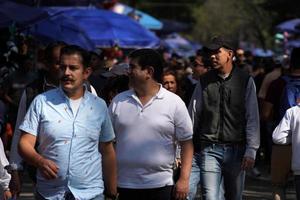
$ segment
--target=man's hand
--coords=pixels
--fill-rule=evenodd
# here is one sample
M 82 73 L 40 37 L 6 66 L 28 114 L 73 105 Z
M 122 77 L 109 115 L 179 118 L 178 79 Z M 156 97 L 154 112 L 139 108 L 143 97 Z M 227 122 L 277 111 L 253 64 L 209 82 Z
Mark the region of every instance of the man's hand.
M 11 194 L 10 190 L 5 190 L 3 193 L 3 198 L 4 200 L 8 200 L 12 198 L 12 194 Z
M 42 156 L 39 160 L 37 165 L 43 176 L 47 179 L 48 179 L 48 180 L 57 178 L 57 174 L 59 169 L 57 165 L 52 161 L 44 158 Z
M 174 196 L 176 200 L 186 200 L 188 195 L 189 189 L 189 180 L 187 180 L 179 178 L 179 179 L 176 184 L 175 187 L 175 191 Z
M 253 158 L 249 157 L 244 157 L 242 161 L 241 168 L 243 170 L 248 170 L 253 168 L 255 163 L 255 160 Z

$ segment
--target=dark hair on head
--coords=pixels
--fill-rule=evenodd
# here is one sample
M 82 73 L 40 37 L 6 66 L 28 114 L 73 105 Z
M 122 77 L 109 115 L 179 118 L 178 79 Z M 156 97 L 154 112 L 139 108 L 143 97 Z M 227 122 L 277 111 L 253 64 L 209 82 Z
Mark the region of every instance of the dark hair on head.
M 293 69 L 300 69 L 300 48 L 298 47 L 296 48 L 294 48 L 291 53 L 290 60 L 290 67 Z
M 76 45 L 68 45 L 66 46 L 61 49 L 60 56 L 61 58 L 64 55 L 72 55 L 76 54 L 80 56 L 81 58 L 81 63 L 82 63 L 84 68 L 85 68 L 89 67 L 90 59 L 90 55 L 87 51 L 80 47 Z
M 162 78 L 165 76 L 170 75 L 174 76 L 176 81 L 177 82 L 178 82 L 178 78 L 176 72 L 174 70 L 170 69 L 165 69 L 167 70 L 164 70 L 162 74 Z
M 48 44 L 46 48 L 45 47 L 44 56 L 45 60 L 48 62 L 50 61 L 51 62 L 53 58 L 53 50 L 58 47 L 63 47 L 67 45 L 65 42 L 59 41 L 57 42 L 56 42 Z
M 197 50 L 195 59 L 194 58 L 194 62 L 195 60 L 197 56 L 202 58 L 202 61 L 205 67 L 207 67 L 207 68 L 212 66 L 210 58 L 210 55 L 206 48 L 202 48 L 202 49 Z
M 148 67 L 153 67 L 154 71 L 153 79 L 157 81 L 157 82 L 161 82 L 161 77 L 163 70 L 163 60 L 161 55 L 156 51 L 152 49 L 148 49 L 146 48 L 144 49 L 139 49 L 134 51 L 129 54 L 129 58 L 132 59 L 136 60 L 139 65 L 140 65 L 142 69 L 146 69 Z

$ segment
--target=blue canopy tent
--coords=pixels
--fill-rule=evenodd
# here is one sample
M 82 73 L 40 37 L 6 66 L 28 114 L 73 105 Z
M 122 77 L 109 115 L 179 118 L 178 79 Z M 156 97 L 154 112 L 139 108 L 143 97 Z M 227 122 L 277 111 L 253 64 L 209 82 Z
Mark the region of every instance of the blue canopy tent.
M 273 52 L 272 50 L 259 48 L 256 48 L 252 50 L 252 54 L 255 56 L 260 57 L 272 57 L 274 53 Z
M 94 8 L 84 7 L 79 7 L 75 8 L 69 7 L 52 7 L 50 8 L 44 8 L 51 13 L 49 14 L 54 14 L 60 12 L 67 16 L 71 17 L 76 20 L 77 24 L 83 29 L 96 46 L 102 48 L 109 47 L 118 46 L 122 48 L 144 48 L 148 47 L 149 48 L 158 47 L 160 42 L 159 38 L 155 36 L 155 34 L 151 32 L 129 17 L 118 14 L 112 12 Z
M 276 29 L 280 31 L 285 32 L 283 31 L 294 33 L 299 33 L 300 35 L 300 18 L 296 18 L 296 19 L 289 20 L 281 23 L 276 26 Z
M 18 25 L 22 26 L 34 23 L 48 17 L 49 16 L 47 12 L 43 10 L 36 8 L 35 8 L 20 4 L 5 0 L 0 0 L 0 28 L 8 27 L 14 23 Z
M 95 46 L 83 29 L 77 25 L 77 22 L 73 19 L 60 13 L 61 14 L 56 14 L 48 18 L 28 27 L 24 32 L 26 34 L 32 34 L 38 38 L 42 41 L 46 43 L 54 41 L 62 41 L 71 44 L 77 45 L 87 50 L 94 50 Z
M 146 13 L 139 10 L 133 8 L 124 4 L 118 3 L 112 8 L 113 13 L 114 12 L 120 14 L 127 15 L 131 15 L 133 14 L 137 16 L 138 18 L 138 20 L 137 21 L 143 26 L 149 29 L 154 30 L 158 30 L 162 29 L 163 25 L 162 22 Z
M 170 53 L 174 53 L 182 57 L 186 57 L 195 56 L 197 50 L 201 49 L 202 47 L 203 46 L 197 43 L 193 42 L 192 42 L 185 38 L 181 36 L 177 33 L 173 33 L 166 36 L 162 41 L 162 45 L 170 51 Z

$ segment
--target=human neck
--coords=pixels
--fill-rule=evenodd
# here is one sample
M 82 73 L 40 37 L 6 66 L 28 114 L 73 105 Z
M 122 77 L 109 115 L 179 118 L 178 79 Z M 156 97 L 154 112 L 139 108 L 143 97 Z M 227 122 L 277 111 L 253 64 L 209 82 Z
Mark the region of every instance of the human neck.
M 160 88 L 160 86 L 157 82 L 153 81 L 150 82 L 140 87 L 135 87 L 134 89 L 138 98 L 139 98 L 142 104 L 145 105 L 151 98 L 157 94 Z
M 82 96 L 83 98 L 84 92 L 84 88 L 83 85 L 81 89 L 78 89 L 74 91 L 68 91 L 64 90 L 64 92 L 68 98 L 73 99 L 71 100 L 76 100 L 81 98 Z
M 233 68 L 233 64 L 231 63 L 227 63 L 223 66 L 225 67 L 220 68 L 218 71 L 219 74 L 222 75 L 226 75 L 231 73 L 229 72 L 231 72 Z

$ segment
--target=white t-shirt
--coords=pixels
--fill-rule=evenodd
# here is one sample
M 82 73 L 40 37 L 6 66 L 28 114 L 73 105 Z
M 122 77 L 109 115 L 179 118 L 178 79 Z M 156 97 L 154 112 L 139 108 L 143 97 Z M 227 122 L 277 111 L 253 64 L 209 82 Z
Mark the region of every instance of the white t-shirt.
M 300 152 L 300 104 L 297 105 L 288 109 L 285 114 L 281 121 L 278 125 L 273 132 L 273 142 L 277 144 L 288 144 L 292 143 L 292 160 L 291 167 L 295 175 L 300 175 L 300 158 L 299 160 Z
M 11 177 L 9 173 L 8 173 L 6 169 L 3 168 L 8 165 L 9 165 L 9 163 L 5 155 L 4 147 L 1 138 L 0 140 L 0 191 L 8 188 Z
M 81 102 L 82 101 L 82 97 L 80 98 L 75 100 L 71 99 L 70 100 L 70 104 L 73 114 L 76 115 Z
M 142 189 L 162 187 L 168 185 L 173 185 L 172 172 L 172 168 L 175 156 L 175 140 L 184 141 L 192 139 L 192 123 L 184 103 L 177 95 L 168 91 L 161 86 L 159 92 L 146 105 L 142 105 L 133 90 L 126 91 L 116 96 L 113 100 L 109 108 L 110 113 L 116 137 L 116 148 L 118 175 L 118 186 L 122 188 Z

